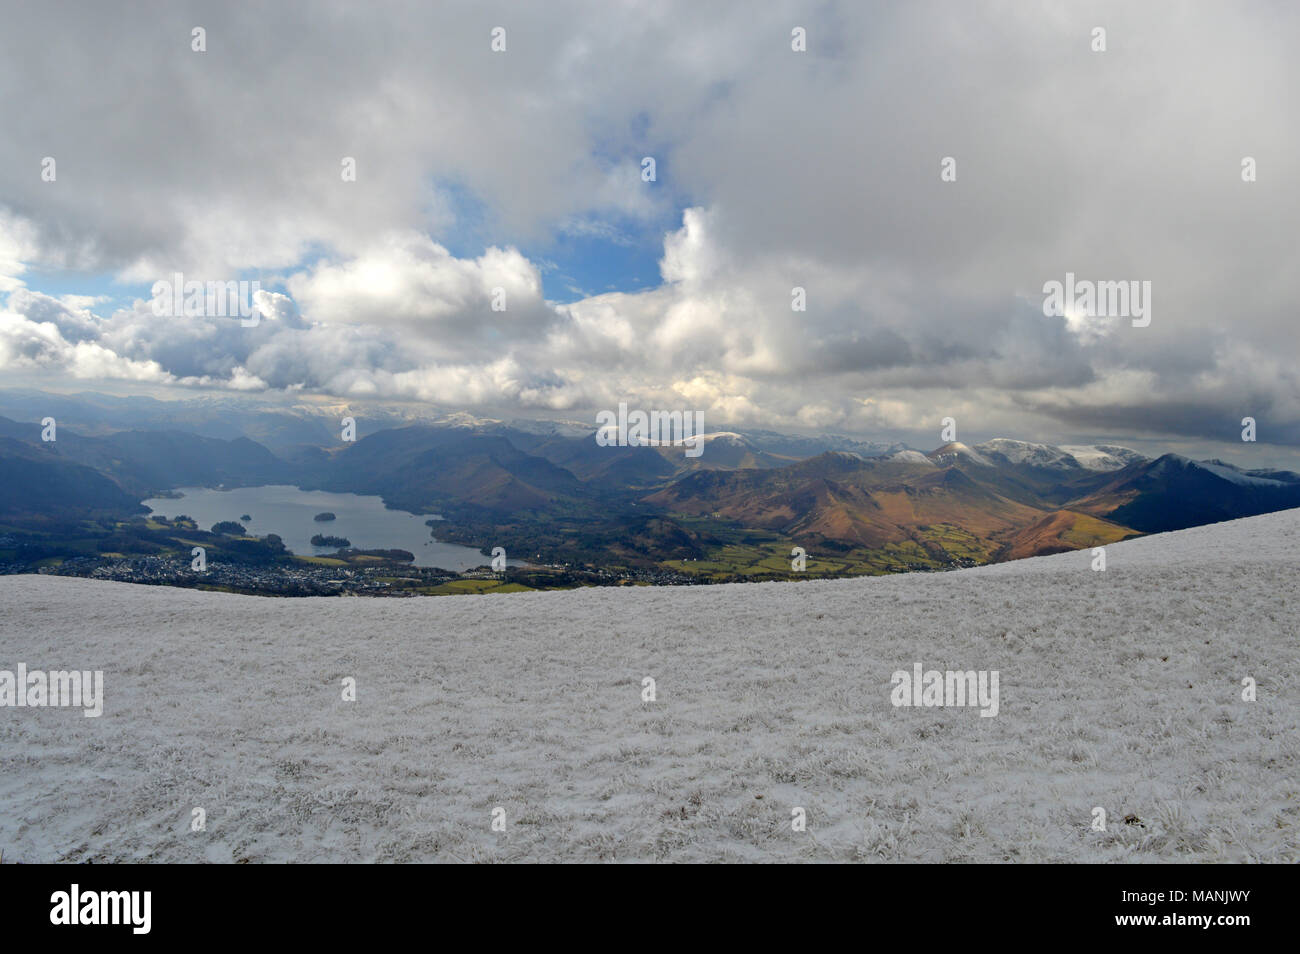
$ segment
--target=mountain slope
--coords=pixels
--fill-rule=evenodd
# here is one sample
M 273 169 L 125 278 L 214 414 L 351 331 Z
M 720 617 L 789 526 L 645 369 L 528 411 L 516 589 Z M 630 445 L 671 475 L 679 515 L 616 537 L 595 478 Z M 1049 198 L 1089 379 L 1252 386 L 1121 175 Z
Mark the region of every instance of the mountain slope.
M 597 444 L 592 434 L 576 437 L 561 435 L 535 436 L 512 432 L 508 437 L 512 443 L 527 453 L 541 457 L 581 479 L 612 487 L 645 487 L 657 484 L 671 477 L 679 469 L 655 447 L 603 447 Z M 676 457 L 683 456 L 679 448 Z
M 282 600 L 44 576 L 0 577 L 0 660 L 105 670 L 105 713 L 94 720 L 66 710 L 2 710 L 0 737 L 0 840 L 7 862 L 684 861 L 1092 863 L 1300 862 L 1297 726 L 1300 684 L 1293 676 L 1300 510 L 1117 543 L 1108 549 L 1108 570 L 1092 573 L 1087 551 L 960 571 L 840 581 L 581 591 L 377 602 L 357 599 Z M 999 671 L 1000 713 L 987 719 L 971 708 L 894 708 L 890 674 L 914 666 Z M 207 832 L 188 832 L 193 806 L 208 808 Z M 1241 701 L 1242 677 L 1258 679 L 1259 702 Z M 358 702 L 339 702 L 342 678 L 356 679 Z M 792 808 L 806 809 L 807 832 L 791 831 Z M 1107 811 L 1107 831 L 1090 831 L 1095 805 Z M 505 809 L 506 833 L 490 830 L 492 808 Z M 641 701 L 643 678 L 656 679 L 656 702 Z
M 417 513 L 461 507 L 503 512 L 538 509 L 578 495 L 583 485 L 573 474 L 543 458 L 522 452 L 503 436 L 476 433 L 465 429 L 420 425 L 375 433 L 333 452 L 321 470 L 306 469 L 299 477 L 305 489 L 322 489 L 382 495 L 389 505 Z
M 947 465 L 958 463 L 974 464 L 987 467 L 993 467 L 993 462 L 979 452 L 961 442 L 954 441 L 945 444 L 926 455 L 933 462 L 939 465 Z
M 75 463 L 60 455 L 47 445 L 43 447 L 0 436 L 0 515 L 8 519 L 43 517 L 69 518 L 100 514 L 126 516 L 144 511 L 139 498 L 125 491 L 112 480 L 91 468 Z
M 1156 460 L 1134 464 L 1115 474 L 1111 480 L 1093 492 L 1071 503 L 1071 509 L 1099 516 L 1145 532 L 1167 531 L 1281 510 L 1300 506 L 1300 484 L 1252 475 L 1223 464 L 1197 462 L 1174 454 L 1168 454 Z
M 876 549 L 910 540 L 920 542 L 928 530 L 939 525 L 955 527 L 985 541 L 991 553 L 998 538 L 1038 519 L 1043 511 L 999 495 L 954 466 L 940 467 L 906 458 L 861 458 L 845 452 L 832 452 L 780 469 L 692 473 L 644 499 L 671 512 L 696 515 L 711 514 L 746 525 L 779 531 L 797 542 L 816 543 L 823 540 Z
M 243 436 L 229 440 L 202 436 L 180 431 L 121 431 L 102 436 L 86 436 L 64 425 L 58 426 L 56 442 L 44 443 L 40 440 L 41 426 L 0 418 L 0 434 L 21 440 L 39 448 L 47 449 L 70 461 L 94 469 L 111 478 L 125 490 L 140 497 L 181 486 L 247 486 L 288 481 L 292 468 L 261 445 Z
M 1106 520 L 1067 510 L 1053 512 L 1011 536 L 997 555 L 997 560 L 1016 560 L 1037 556 L 1108 545 L 1139 534 L 1133 530 Z

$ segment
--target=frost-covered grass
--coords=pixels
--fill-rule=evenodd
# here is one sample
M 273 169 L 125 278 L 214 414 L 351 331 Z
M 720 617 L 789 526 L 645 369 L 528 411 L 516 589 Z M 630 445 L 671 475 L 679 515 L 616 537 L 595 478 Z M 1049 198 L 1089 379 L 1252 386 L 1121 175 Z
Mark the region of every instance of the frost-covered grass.
M 1106 573 L 1092 573 L 1086 551 L 955 573 L 692 588 L 631 588 L 400 600 L 259 598 L 51 577 L 0 577 L 0 667 L 104 669 L 105 715 L 93 720 L 74 710 L 0 708 L 0 845 L 6 861 L 768 860 L 825 861 L 1297 861 L 1300 812 L 1298 645 L 1300 510 L 1111 545 Z M 987 719 L 972 709 L 893 708 L 889 676 L 917 662 L 934 669 L 999 669 L 1001 714 Z M 1241 677 L 1258 679 L 1258 702 L 1241 701 Z M 1089 831 L 1093 806 L 1107 809 L 1108 832 Z M 340 680 L 356 677 L 358 702 L 341 701 Z M 808 831 L 791 831 L 791 807 L 807 809 Z M 644 676 L 657 680 L 658 702 L 641 703 Z M 489 830 L 493 807 L 506 808 L 507 832 Z M 194 806 L 207 810 L 207 831 L 189 831 Z

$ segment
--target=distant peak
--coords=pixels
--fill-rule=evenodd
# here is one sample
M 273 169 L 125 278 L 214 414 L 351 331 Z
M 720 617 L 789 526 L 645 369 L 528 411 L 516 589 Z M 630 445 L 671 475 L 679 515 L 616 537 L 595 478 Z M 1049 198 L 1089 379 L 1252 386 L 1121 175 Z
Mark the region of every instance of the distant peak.
M 990 461 L 981 454 L 962 442 L 954 441 L 943 445 L 927 455 L 932 461 L 963 457 L 985 466 L 992 466 Z
M 934 464 L 930 458 L 922 452 L 910 449 L 899 450 L 887 455 L 885 459 L 897 462 L 930 465 Z

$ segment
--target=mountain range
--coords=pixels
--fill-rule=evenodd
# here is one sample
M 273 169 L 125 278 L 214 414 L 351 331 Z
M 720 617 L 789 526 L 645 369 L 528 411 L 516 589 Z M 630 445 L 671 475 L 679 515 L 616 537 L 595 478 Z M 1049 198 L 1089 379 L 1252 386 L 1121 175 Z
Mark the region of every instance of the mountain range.
M 1170 453 L 1154 459 L 1119 445 L 1053 445 L 1000 438 L 975 444 L 948 443 L 927 452 L 895 443 L 734 431 L 705 434 L 703 454 L 689 459 L 680 446 L 602 447 L 593 438 L 595 427 L 571 422 L 497 421 L 450 413 L 439 419 L 376 429 L 349 443 L 322 438 L 316 426 L 292 429 L 293 415 L 278 417 L 274 428 L 298 439 L 267 446 L 246 436 L 221 437 L 197 433 L 194 425 L 116 429 L 97 416 L 84 433 L 65 415 L 54 442 L 42 442 L 40 424 L 0 417 L 0 526 L 93 516 L 130 520 L 143 514 L 141 499 L 182 486 L 235 487 L 287 482 L 304 488 L 379 495 L 393 508 L 446 515 L 438 536 L 480 546 L 495 541 L 553 563 L 668 564 L 687 573 L 712 565 L 721 576 L 743 565 L 751 576 L 778 569 L 794 546 L 835 558 L 840 569 L 857 571 L 973 565 L 1100 545 L 1139 535 L 1300 507 L 1300 474 L 1273 470 L 1243 470 L 1218 460 L 1196 461 Z

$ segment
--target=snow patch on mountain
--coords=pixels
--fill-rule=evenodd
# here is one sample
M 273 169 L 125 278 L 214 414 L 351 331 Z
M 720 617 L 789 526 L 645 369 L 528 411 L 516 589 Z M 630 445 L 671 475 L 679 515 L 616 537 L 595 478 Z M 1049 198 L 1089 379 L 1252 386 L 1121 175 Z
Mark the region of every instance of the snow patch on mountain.
M 699 435 L 698 440 L 705 443 L 715 442 L 719 442 L 737 445 L 749 445 L 747 439 L 742 435 L 734 432 L 720 431 Z
M 1003 438 L 998 438 L 975 445 L 976 450 L 996 460 L 1004 460 L 1009 464 L 1072 470 L 1079 468 L 1091 471 L 1106 472 L 1119 470 L 1135 461 L 1146 460 L 1144 456 L 1130 449 L 1117 445 L 1055 445 Z
M 1104 445 L 1062 445 L 1058 448 L 1072 457 L 1085 469 L 1103 472 L 1119 470 L 1132 463 L 1148 459 L 1143 455 L 1129 448 L 1117 445 L 1102 444 Z
M 863 458 L 879 457 L 907 448 L 906 444 L 895 442 L 864 441 L 837 434 L 828 434 L 817 437 L 787 435 L 765 430 L 747 430 L 742 434 L 752 446 L 773 454 L 804 459 L 815 457 L 830 450 L 846 450 Z
M 1024 464 L 1048 467 L 1077 466 L 1075 459 L 1063 449 L 1052 445 L 1002 438 L 998 438 L 975 445 L 976 450 L 987 456 L 999 456 L 1013 464 Z
M 438 418 L 433 422 L 439 426 L 472 429 L 480 429 L 486 427 L 503 425 L 502 421 L 495 419 L 479 417 L 467 412 L 457 411 Z
M 905 450 L 900 450 L 885 456 L 885 459 L 904 463 L 919 464 L 934 466 L 930 458 L 920 451 L 907 449 Z
M 104 670 L 104 715 L 55 708 L 0 708 L 0 843 L 6 862 L 839 861 L 1124 863 L 1300 861 L 1296 731 L 1300 682 L 1292 677 L 1300 509 L 1108 545 L 1106 572 L 1093 572 L 1087 550 L 962 571 L 829 581 L 659 588 L 637 587 L 412 599 L 276 599 L 38 575 L 0 577 L 0 668 Z M 973 708 L 895 708 L 889 699 L 892 672 L 923 667 L 1000 672 L 1000 714 L 986 719 Z M 1259 703 L 1241 701 L 1241 677 L 1259 679 Z M 193 806 L 208 808 L 207 831 L 188 831 Z M 1090 832 L 1094 805 L 1107 809 L 1107 831 Z M 791 831 L 792 808 L 806 809 L 807 832 Z M 506 834 L 490 830 L 493 808 L 505 809 Z M 343 679 L 356 679 L 356 702 L 341 701 Z M 642 702 L 644 678 L 656 680 L 656 702 Z
M 978 464 L 993 467 L 993 463 L 983 455 L 964 443 L 953 441 L 944 445 L 927 455 L 935 463 L 947 464 L 954 463 L 959 459 L 964 458 Z
M 566 420 L 543 420 L 520 418 L 508 421 L 506 426 L 514 430 L 535 435 L 544 436 L 550 435 L 575 438 L 593 435 L 597 429 L 597 424 Z
M 1292 486 L 1283 481 L 1255 476 L 1243 472 L 1228 464 L 1216 460 L 1214 461 L 1192 461 L 1193 465 L 1235 484 L 1247 486 L 1286 487 Z

